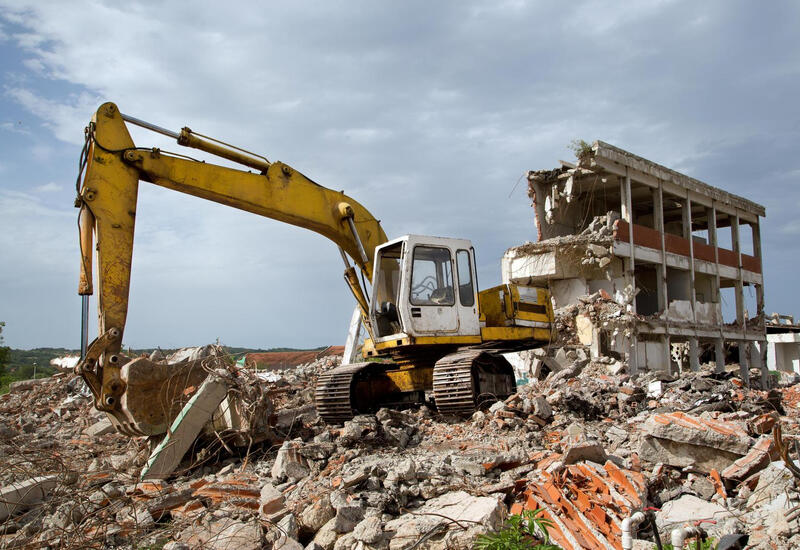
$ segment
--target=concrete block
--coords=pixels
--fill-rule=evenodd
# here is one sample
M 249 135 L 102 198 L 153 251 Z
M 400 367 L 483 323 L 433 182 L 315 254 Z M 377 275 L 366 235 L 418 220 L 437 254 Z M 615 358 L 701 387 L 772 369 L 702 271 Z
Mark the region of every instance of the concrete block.
M 400 550 L 410 548 L 425 535 L 437 530 L 437 539 L 439 539 L 439 534 L 451 530 L 456 532 L 449 534 L 462 536 L 464 540 L 454 540 L 451 547 L 469 547 L 477 533 L 497 529 L 501 526 L 506 510 L 504 505 L 493 497 L 474 497 L 463 491 L 457 491 L 428 500 L 423 506 L 388 522 L 385 526 L 385 531 L 394 533 L 389 544 L 389 550 Z M 460 530 L 463 524 L 468 529 L 464 533 Z M 467 543 L 462 546 L 460 542 Z
M 104 418 L 99 421 L 83 430 L 84 434 L 90 437 L 97 437 L 115 432 L 116 430 L 112 424 L 111 421 L 106 418 Z
M 686 494 L 680 497 L 663 505 L 661 510 L 656 515 L 657 525 L 665 527 L 669 526 L 676 527 L 685 524 L 693 524 L 700 520 L 711 520 L 721 524 L 723 520 L 733 515 L 725 508 L 717 504 L 705 501 L 693 495 Z
M 336 512 L 331 503 L 328 495 L 325 495 L 311 505 L 306 507 L 301 513 L 299 517 L 300 530 L 309 532 L 313 534 L 320 530 L 327 522 L 334 518 Z
M 573 464 L 579 462 L 589 461 L 599 464 L 605 463 L 607 456 L 603 447 L 596 441 L 580 438 L 580 440 L 573 443 L 566 450 L 562 459 L 565 464 Z
M 185 454 L 203 427 L 212 417 L 216 409 L 227 395 L 228 388 L 225 382 L 214 376 L 209 376 L 177 416 L 164 438 L 151 455 L 141 474 L 142 479 L 163 479 L 169 476 L 179 464 Z
M 262 517 L 267 518 L 281 512 L 285 507 L 285 500 L 283 494 L 271 484 L 267 483 L 262 488 L 260 494 L 260 501 L 259 512 Z
M 582 345 L 591 346 L 594 340 L 593 336 L 594 332 L 594 327 L 590 318 L 586 315 L 580 314 L 582 315 L 577 315 L 575 319 L 577 336 L 579 341 Z
M 271 475 L 273 479 L 280 481 L 287 479 L 294 480 L 302 479 L 308 475 L 310 471 L 306 460 L 299 452 L 302 446 L 302 441 L 285 441 L 279 450 L 274 464 L 271 470 Z
M 648 457 L 651 462 L 660 462 L 678 467 L 691 467 L 708 474 L 712 469 L 723 471 L 741 457 L 747 454 L 755 442 L 740 425 L 729 422 L 723 422 L 678 412 L 673 413 L 652 415 L 641 427 L 645 435 L 641 440 L 640 455 Z
M 0 523 L 16 512 L 20 511 L 40 503 L 47 497 L 50 492 L 57 484 L 57 476 L 51 475 L 49 476 L 41 476 L 29 479 L 25 481 L 8 485 L 0 489 Z
M 773 458 L 777 458 L 777 454 L 774 447 L 774 442 L 771 436 L 763 436 L 753 447 L 748 454 L 737 460 L 727 468 L 720 473 L 723 479 L 734 481 L 742 481 L 757 472 L 767 467 Z
M 730 422 L 724 422 L 678 412 L 653 415 L 647 419 L 643 425 L 643 429 L 646 434 L 662 439 L 666 439 L 677 442 L 710 447 L 735 453 L 741 456 L 747 453 L 755 442 L 740 425 Z

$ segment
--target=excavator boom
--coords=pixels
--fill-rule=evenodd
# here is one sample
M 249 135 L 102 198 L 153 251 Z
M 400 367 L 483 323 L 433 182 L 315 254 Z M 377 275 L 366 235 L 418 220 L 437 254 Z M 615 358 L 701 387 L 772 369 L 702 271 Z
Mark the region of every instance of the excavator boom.
M 338 246 L 347 265 L 345 278 L 362 310 L 363 320 L 368 321 L 366 294 L 346 256 L 351 257 L 367 281 L 372 279 L 374 249 L 388 240 L 379 222 L 358 202 L 342 193 L 320 186 L 286 164 L 266 159 L 194 133 L 187 128 L 174 133 L 122 114 L 113 103 L 105 103 L 98 109 L 87 130 L 86 168 L 75 205 L 81 209 L 79 217 L 81 256 L 80 295 L 92 294 L 92 244 L 96 238 L 98 284 L 99 336 L 88 348 L 78 370 L 85 378 L 94 395 L 97 408 L 106 411 L 119 421 L 118 428 L 132 433 L 147 434 L 163 431 L 164 418 L 152 418 L 146 424 L 131 417 L 123 400 L 132 398 L 126 392 L 133 381 L 124 379 L 119 352 L 126 323 L 139 181 L 144 181 L 311 230 L 325 236 Z M 155 149 L 140 148 L 134 145 L 125 120 L 176 137 L 180 144 L 200 149 L 262 171 L 255 173 L 174 156 Z M 151 381 L 138 379 L 143 396 L 164 379 L 154 368 L 139 368 L 140 373 L 148 370 Z

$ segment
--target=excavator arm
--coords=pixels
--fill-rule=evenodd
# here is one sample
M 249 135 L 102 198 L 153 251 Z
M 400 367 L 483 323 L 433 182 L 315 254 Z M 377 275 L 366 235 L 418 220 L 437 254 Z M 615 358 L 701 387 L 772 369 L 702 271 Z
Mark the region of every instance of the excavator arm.
M 344 194 L 319 185 L 284 163 L 269 160 L 195 133 L 186 128 L 177 134 L 122 114 L 112 102 L 99 107 L 88 128 L 85 173 L 78 192 L 81 262 L 79 295 L 93 294 L 92 274 L 93 244 L 96 238 L 98 284 L 99 336 L 87 349 L 77 371 L 83 376 L 94 395 L 96 407 L 116 418 L 117 428 L 126 433 L 149 435 L 163 431 L 165 420 L 159 416 L 145 418 L 134 413 L 133 379 L 124 372 L 120 352 L 127 314 L 139 180 L 147 182 L 315 231 L 333 241 L 339 248 L 346 265 L 345 278 L 361 309 L 365 325 L 370 333 L 367 296 L 346 256 L 351 258 L 367 280 L 372 280 L 374 249 L 388 240 L 379 222 L 361 204 Z M 258 173 L 215 165 L 135 146 L 125 121 L 176 137 L 179 144 L 196 148 L 256 169 Z M 139 372 L 136 384 L 138 397 L 143 400 L 167 374 L 151 365 Z

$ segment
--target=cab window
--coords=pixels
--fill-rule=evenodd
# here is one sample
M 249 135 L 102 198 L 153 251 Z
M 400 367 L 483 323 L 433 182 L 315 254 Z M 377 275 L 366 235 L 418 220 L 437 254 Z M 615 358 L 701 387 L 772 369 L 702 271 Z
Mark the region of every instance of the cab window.
M 378 267 L 374 284 L 374 296 L 373 305 L 377 326 L 377 335 L 380 337 L 403 332 L 397 306 L 399 297 L 402 250 L 402 243 L 398 243 L 381 250 L 379 254 Z
M 456 254 L 457 272 L 459 287 L 459 298 L 461 306 L 471 307 L 475 304 L 474 295 L 474 288 L 472 278 L 470 255 L 468 251 L 464 250 L 458 250 Z
M 437 247 L 423 246 L 418 246 L 414 248 L 413 258 L 410 297 L 411 305 L 427 305 L 450 306 L 455 304 L 453 284 L 452 261 L 449 249 Z

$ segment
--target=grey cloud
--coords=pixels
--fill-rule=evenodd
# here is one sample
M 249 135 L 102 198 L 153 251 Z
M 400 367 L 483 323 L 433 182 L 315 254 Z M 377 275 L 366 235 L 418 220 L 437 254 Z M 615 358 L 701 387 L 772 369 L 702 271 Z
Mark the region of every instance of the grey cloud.
M 767 308 L 799 308 L 800 300 L 778 299 L 792 284 L 773 246 L 796 247 L 796 240 L 778 228 L 791 227 L 799 192 L 791 148 L 797 141 L 800 49 L 795 38 L 800 8 L 792 4 L 757 5 L 744 2 L 654 2 L 623 5 L 605 2 L 407 2 L 389 5 L 365 1 L 343 4 L 282 2 L 231 9 L 217 2 L 196 3 L 192 9 L 173 3 L 86 3 L 65 14 L 55 2 L 7 3 L 4 13 L 18 50 L 53 82 L 66 85 L 65 95 L 31 77 L 14 83 L 7 93 L 75 148 L 92 111 L 102 100 L 115 100 L 125 112 L 174 129 L 185 125 L 289 163 L 323 185 L 348 192 L 382 219 L 388 234 L 427 233 L 473 238 L 478 252 L 483 287 L 499 281 L 499 258 L 507 247 L 536 238 L 524 181 L 507 197 L 525 170 L 554 166 L 558 159 L 572 156 L 566 147 L 573 138 L 602 139 L 767 205 L 765 260 L 774 272 L 767 281 Z M 325 319 L 313 325 L 313 343 L 341 341 L 351 306 L 332 244 L 297 229 L 186 200 L 166 191 L 146 191 L 143 184 L 134 278 L 136 296 L 128 331 L 132 341 L 148 346 L 167 331 L 168 312 L 189 308 L 175 339 L 211 334 L 214 317 L 200 324 L 202 306 L 192 300 L 193 291 L 208 299 L 243 345 L 302 345 L 305 337 L 286 328 L 324 310 Z M 274 309 L 234 312 L 236 303 L 252 306 L 254 295 L 291 310 L 290 296 L 306 296 L 302 311 L 278 327 L 270 319 Z M 160 329 L 155 331 L 139 303 L 158 301 Z M 137 144 L 177 149 L 166 141 L 135 133 Z M 191 287 L 183 288 L 181 276 L 198 271 Z M 252 327 L 273 323 L 269 339 Z M 312 267 L 304 251 L 310 248 L 319 258 Z M 794 200 L 773 200 L 769 188 Z M 177 298 L 158 298 L 161 287 Z M 158 269 L 167 258 L 172 260 L 171 269 Z

